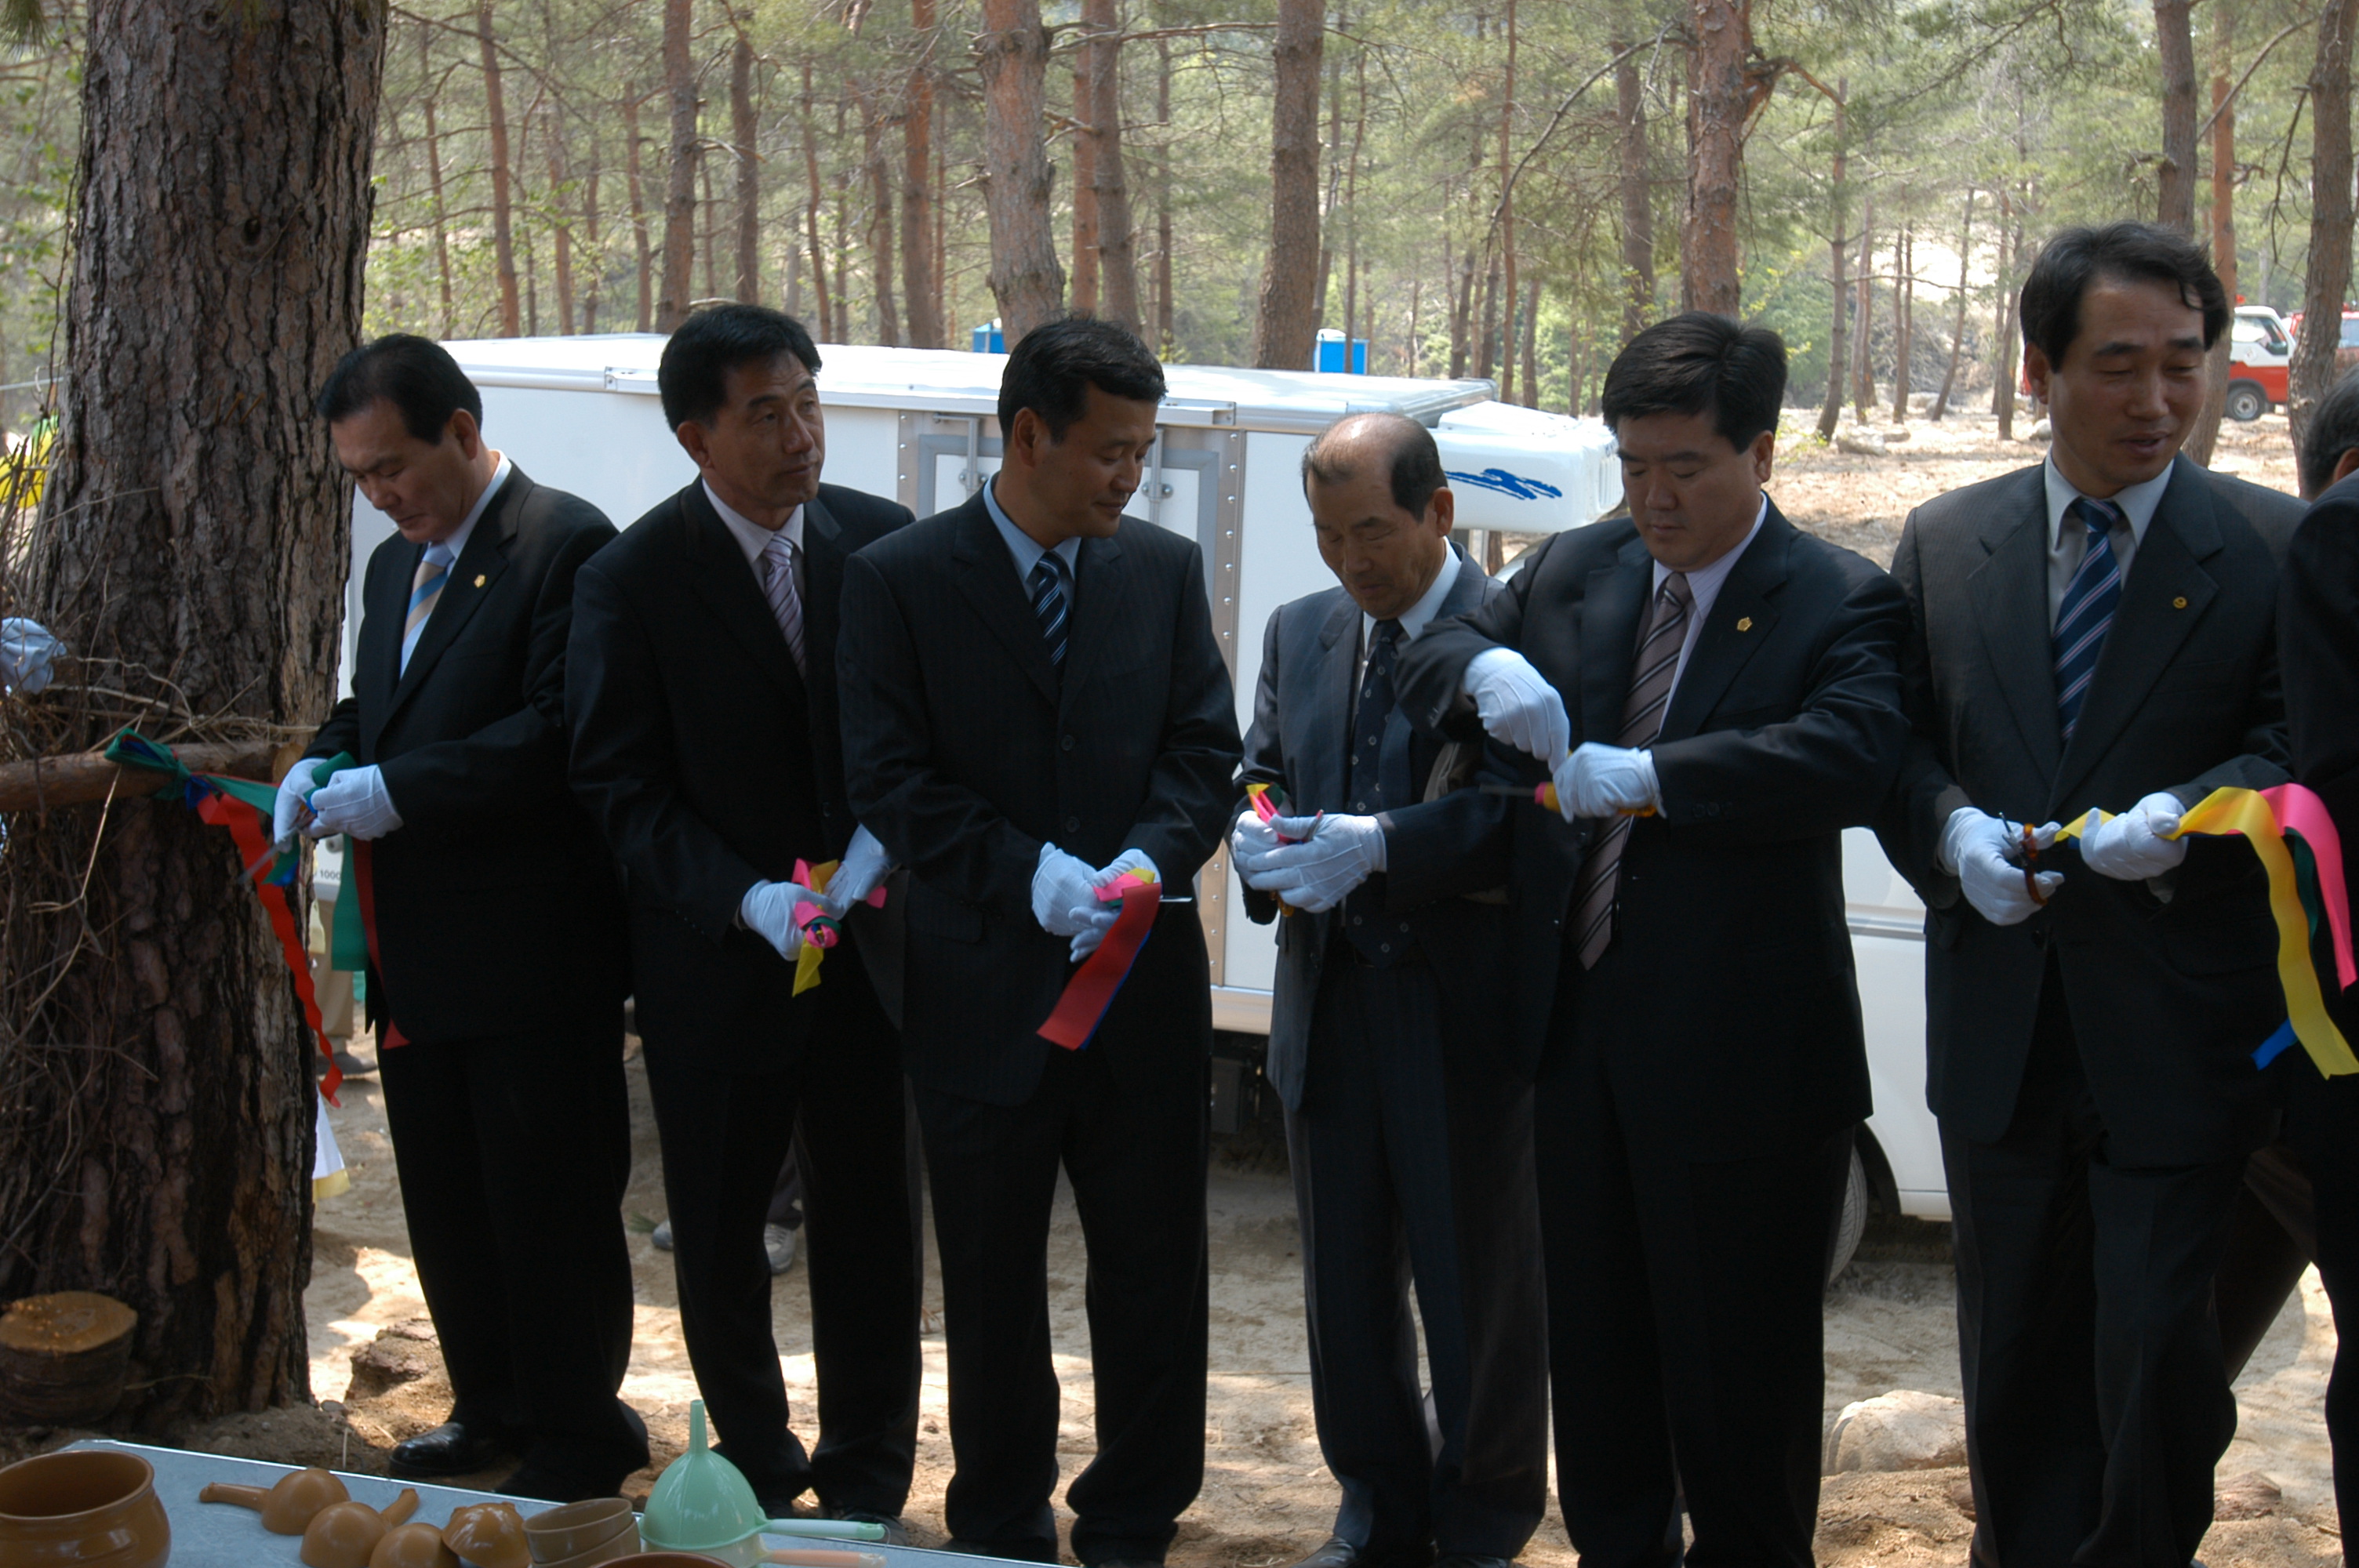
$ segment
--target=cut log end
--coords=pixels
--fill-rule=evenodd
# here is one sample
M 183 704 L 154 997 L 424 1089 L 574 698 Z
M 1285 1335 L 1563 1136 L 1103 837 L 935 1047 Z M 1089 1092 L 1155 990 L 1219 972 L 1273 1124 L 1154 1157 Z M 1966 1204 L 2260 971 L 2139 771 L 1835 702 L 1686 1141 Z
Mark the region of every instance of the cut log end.
M 0 1418 L 29 1424 L 82 1424 L 101 1420 L 117 1405 L 125 1389 L 137 1314 L 119 1301 L 95 1292 L 70 1292 L 20 1299 L 0 1315 Z
M 85 1354 L 127 1339 L 137 1325 L 137 1314 L 124 1303 L 103 1294 L 85 1292 L 67 1292 L 19 1299 L 0 1316 L 0 1352 L 42 1354 L 56 1357 Z

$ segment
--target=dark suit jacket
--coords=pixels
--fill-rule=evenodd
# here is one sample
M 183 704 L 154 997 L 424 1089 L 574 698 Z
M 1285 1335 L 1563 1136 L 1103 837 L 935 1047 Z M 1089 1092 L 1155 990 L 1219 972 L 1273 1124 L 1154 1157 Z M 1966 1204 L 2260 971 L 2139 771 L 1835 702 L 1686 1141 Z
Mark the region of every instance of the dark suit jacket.
M 2071 820 L 2094 806 L 2115 812 L 2166 788 L 2190 806 L 2222 784 L 2267 788 L 2288 776 L 2275 627 L 2279 559 L 2302 510 L 2291 498 L 2202 470 L 2181 457 L 2137 552 L 2071 745 L 2063 744 L 2056 701 L 2048 602 L 2048 514 L 2042 468 L 2036 466 L 1936 497 L 1909 515 L 1893 565 L 1915 613 L 1903 660 L 1913 738 L 1878 831 L 1889 856 L 1928 904 L 1928 1104 L 1947 1125 L 1977 1141 L 1999 1138 L 2012 1117 L 2051 949 L 2061 968 L 2080 1055 L 2109 1136 L 2109 1157 L 2125 1164 L 2185 1164 L 2223 1156 L 2263 1112 L 2249 1053 L 2283 1018 L 2263 877 L 2249 848 L 2225 839 L 2197 839 L 2169 882 L 2170 898 L 2086 870 L 2070 842 L 2052 856 L 2066 880 L 2047 909 L 2005 929 L 1983 920 L 1935 860 L 1949 815 L 1963 805 L 2032 824 Z
M 1582 1038 L 1604 1053 L 1621 1113 L 1633 1131 L 1703 1161 L 1753 1157 L 1825 1137 L 1869 1114 L 1870 1097 L 1843 884 L 1841 829 L 1867 822 L 1887 789 L 1906 736 L 1897 662 L 1906 608 L 1891 579 L 1864 559 L 1794 529 L 1774 505 L 1722 588 L 1674 693 L 1653 756 L 1664 808 L 1635 823 L 1623 859 L 1615 938 L 1630 954 L 1616 972 L 1631 994 L 1586 997 L 1580 1011 Z M 1616 743 L 1643 622 L 1653 593 L 1653 560 L 1626 516 L 1557 535 L 1538 546 L 1505 594 L 1470 618 L 1432 627 L 1403 654 L 1403 704 L 1429 729 L 1451 723 L 1465 664 L 1495 643 L 1519 649 L 1565 696 L 1573 742 Z M 1523 1070 L 1536 1070 L 1557 993 L 1579 872 L 1599 826 L 1520 803 L 1513 810 L 1513 968 Z
M 809 1033 L 808 1010 L 791 1002 L 794 967 L 737 920 L 743 894 L 758 881 L 790 881 L 798 859 L 818 863 L 841 856 L 857 823 L 844 792 L 835 655 L 839 603 L 849 554 L 908 522 L 908 509 L 854 491 L 823 483 L 803 517 L 806 676 L 800 673 L 745 555 L 698 481 L 659 503 L 582 571 L 567 697 L 573 787 L 599 821 L 624 870 L 638 976 L 636 1020 L 644 1036 L 699 1051 L 718 1070 L 777 1070 Z M 828 961 L 840 964 L 859 948 L 856 940 Z
M 1430 801 L 1421 797 L 1445 741 L 1416 732 L 1397 704 L 1381 742 L 1387 759 L 1402 758 L 1420 802 L 1384 813 L 1387 871 L 1377 877 L 1386 912 L 1405 921 L 1437 979 L 1445 1010 L 1466 1025 L 1464 1035 L 1496 1049 L 1506 1044 L 1504 902 L 1476 903 L 1464 895 L 1503 889 L 1507 880 L 1506 799 L 1465 787 Z M 1288 815 L 1349 811 L 1346 795 L 1354 683 L 1360 656 L 1362 611 L 1340 586 L 1282 605 L 1268 620 L 1241 783 L 1275 783 L 1285 789 Z M 1341 908 L 1279 918 L 1277 898 L 1247 888 L 1245 912 L 1257 924 L 1276 923 L 1279 952 L 1268 1051 L 1268 1075 L 1288 1108 L 1299 1108 L 1307 1079 L 1309 1030 L 1331 941 L 1341 941 Z M 1473 613 L 1506 590 L 1462 555 L 1459 573 L 1435 620 Z M 1513 782 L 1503 771 L 1488 782 Z
M 2320 496 L 2292 536 L 2281 585 L 2278 629 L 2293 776 L 2324 800 L 2344 846 L 2359 846 L 2359 475 L 2334 484 Z M 2322 986 L 2336 1022 L 2348 1037 L 2359 1024 L 2359 993 L 2340 993 L 2330 979 Z M 2309 1074 L 2310 1066 L 2294 1063 L 2294 1070 Z
M 306 754 L 321 759 L 345 752 L 377 767 L 404 825 L 370 847 L 378 946 L 367 989 L 371 1019 L 390 1016 L 408 1038 L 434 1043 L 556 1027 L 618 1008 L 630 989 L 618 891 L 595 828 L 566 790 L 563 691 L 577 569 L 615 535 L 608 520 L 586 501 L 536 483 L 516 468 L 476 523 L 403 672 L 398 658 L 413 579 L 425 547 L 395 535 L 375 547 L 366 568 L 351 697 L 339 704 Z
M 1051 1045 L 1038 1036 L 1071 972 L 1067 939 L 1043 933 L 1031 914 L 1030 891 L 1041 845 L 1049 841 L 1096 867 L 1132 847 L 1150 856 L 1173 894 L 1183 893 L 1226 829 L 1239 747 L 1231 682 L 1212 630 L 1200 552 L 1189 539 L 1128 517 L 1114 537 L 1082 542 L 1068 652 L 1061 676 L 1053 665 L 1013 561 L 979 494 L 901 531 L 854 557 L 844 578 L 841 656 L 847 775 L 852 806 L 898 861 L 910 868 L 903 1026 L 907 1065 L 919 1083 L 988 1104 L 1016 1105 L 1029 1098 Z M 1116 1072 L 1201 1073 L 1210 1026 L 1177 1021 L 1169 1040 L 1099 1040 Z M 1165 912 L 1139 963 L 1204 965 L 1197 909 L 1190 903 Z

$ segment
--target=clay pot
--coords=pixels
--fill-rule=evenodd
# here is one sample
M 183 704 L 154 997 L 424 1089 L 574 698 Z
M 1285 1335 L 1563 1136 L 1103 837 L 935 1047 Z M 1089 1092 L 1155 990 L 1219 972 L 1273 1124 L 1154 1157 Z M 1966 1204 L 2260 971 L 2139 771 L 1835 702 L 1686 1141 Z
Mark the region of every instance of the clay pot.
M 532 1559 L 543 1564 L 560 1563 L 604 1545 L 629 1530 L 634 1551 L 638 1541 L 629 1503 L 620 1497 L 585 1500 L 549 1509 L 524 1519 L 523 1529 Z
M 267 1489 L 238 1484 L 210 1483 L 199 1494 L 200 1502 L 228 1503 L 258 1510 L 266 1530 L 283 1535 L 303 1535 L 313 1517 L 329 1505 L 349 1500 L 349 1494 L 340 1479 L 324 1468 L 314 1467 L 289 1473 Z
M 405 1521 L 415 1509 L 419 1499 L 414 1488 L 406 1488 L 382 1513 L 364 1503 L 350 1500 L 329 1505 L 315 1515 L 305 1531 L 299 1558 L 311 1568 L 366 1568 L 372 1554 L 389 1529 Z
M 152 1465 L 139 1455 L 108 1450 L 78 1450 L 37 1456 L 0 1470 L 0 1568 L 61 1568 L 65 1565 L 102 1565 L 105 1568 L 162 1568 L 170 1555 L 169 1522 L 154 1491 Z
M 576 1554 L 543 1561 L 536 1568 L 603 1568 L 606 1564 L 640 1553 L 643 1550 L 641 1536 L 634 1521 L 625 1519 L 614 1534 Z
M 452 1512 L 443 1530 L 443 1542 L 462 1561 L 481 1568 L 528 1568 L 532 1561 L 520 1513 L 512 1503 L 486 1503 L 460 1508 Z
M 459 1568 L 457 1558 L 443 1542 L 440 1530 L 428 1523 L 404 1524 L 387 1531 L 372 1552 L 367 1568 Z

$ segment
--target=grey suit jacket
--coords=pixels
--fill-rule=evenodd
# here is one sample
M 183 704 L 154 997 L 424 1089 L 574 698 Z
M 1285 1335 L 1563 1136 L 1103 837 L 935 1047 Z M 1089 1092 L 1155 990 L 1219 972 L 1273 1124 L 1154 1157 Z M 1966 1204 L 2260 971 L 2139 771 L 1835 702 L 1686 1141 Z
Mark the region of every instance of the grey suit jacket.
M 1463 895 L 1504 887 L 1507 878 L 1506 799 L 1468 787 L 1383 814 L 1388 867 L 1382 879 L 1386 915 L 1398 915 L 1435 971 L 1446 1011 L 1505 1061 L 1510 1056 L 1504 996 L 1506 903 L 1473 902 Z M 1345 811 L 1353 687 L 1359 658 L 1361 611 L 1340 586 L 1284 604 L 1269 617 L 1241 782 L 1281 784 L 1291 814 Z M 1268 1053 L 1268 1075 L 1288 1107 L 1299 1108 L 1308 1076 L 1308 1039 L 1321 977 L 1338 930 L 1342 909 L 1279 917 L 1277 899 L 1247 889 L 1246 912 L 1256 923 L 1277 923 L 1279 951 Z M 1416 732 L 1404 707 L 1395 707 L 1381 748 L 1422 791 L 1444 743 Z M 1506 589 L 1463 558 L 1460 571 L 1435 620 L 1473 613 Z M 1487 782 L 1511 782 L 1504 769 Z
M 2070 820 L 2094 806 L 2118 813 L 2152 792 L 2169 790 L 2190 806 L 2223 784 L 2267 788 L 2288 776 L 2275 629 L 2278 564 L 2304 509 L 2294 499 L 2205 470 L 2181 457 L 2140 546 L 2072 740 L 2063 742 L 2055 694 L 2047 593 L 2047 502 L 2038 466 L 1939 496 L 1910 514 L 1892 568 L 1914 611 L 1903 664 L 1912 739 L 1878 831 L 1886 851 L 1928 903 L 1928 1102 L 1948 1127 L 1979 1141 L 1999 1138 L 2012 1119 L 2049 962 L 2059 965 L 2081 1055 L 2117 1163 L 2183 1164 L 2223 1156 L 2267 1114 L 2249 1054 L 2286 1015 L 2274 974 L 2275 936 L 2256 859 L 2241 842 L 2199 838 L 2165 892 L 2090 871 L 2069 843 L 2042 860 L 2066 876 L 2049 906 L 2017 926 L 1995 927 L 1971 908 L 1935 857 L 1949 816 L 1963 805 L 2032 824 Z

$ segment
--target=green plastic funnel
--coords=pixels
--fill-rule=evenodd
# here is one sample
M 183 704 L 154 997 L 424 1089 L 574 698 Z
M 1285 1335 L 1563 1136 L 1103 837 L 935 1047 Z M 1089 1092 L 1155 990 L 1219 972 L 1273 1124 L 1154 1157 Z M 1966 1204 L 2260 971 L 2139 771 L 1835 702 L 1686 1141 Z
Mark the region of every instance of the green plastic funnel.
M 708 1552 L 731 1546 L 761 1530 L 766 1517 L 748 1482 L 732 1463 L 708 1447 L 704 1401 L 691 1400 L 689 1446 L 657 1479 L 641 1519 L 641 1534 L 647 1546 L 676 1551 Z

